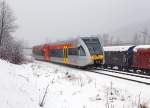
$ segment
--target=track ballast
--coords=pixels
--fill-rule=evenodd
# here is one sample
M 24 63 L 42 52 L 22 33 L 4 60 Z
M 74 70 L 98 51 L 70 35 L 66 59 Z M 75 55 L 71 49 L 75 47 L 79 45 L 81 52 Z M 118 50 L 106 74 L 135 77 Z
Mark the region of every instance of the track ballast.
M 150 79 L 149 81 L 150 77 L 149 76 L 143 75 L 139 75 L 137 74 L 124 72 L 115 70 L 105 69 L 97 67 L 93 67 L 95 68 L 87 69 L 86 70 L 86 71 L 95 73 L 108 76 L 117 78 L 126 80 L 135 82 L 143 84 L 150 85 Z M 125 75 L 130 76 L 133 78 L 129 78 L 125 77 Z M 140 78 L 138 80 L 134 78 Z M 144 79 L 146 81 L 140 81 Z M 120 75 L 124 75 L 124 76 L 120 76 Z M 117 74 L 119 75 L 114 75 Z

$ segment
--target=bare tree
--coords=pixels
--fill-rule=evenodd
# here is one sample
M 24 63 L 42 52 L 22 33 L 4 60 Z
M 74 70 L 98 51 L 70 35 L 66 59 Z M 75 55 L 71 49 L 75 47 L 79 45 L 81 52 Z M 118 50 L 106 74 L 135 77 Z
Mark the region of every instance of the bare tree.
M 105 46 L 112 45 L 113 43 L 113 41 L 114 37 L 110 36 L 111 35 L 104 33 L 106 34 L 101 35 L 99 34 L 95 35 L 100 39 L 102 44 Z
M 139 45 L 140 43 L 139 37 L 140 38 L 138 34 L 136 33 L 133 38 L 132 43 L 135 45 Z
M 113 45 L 113 41 L 114 37 L 112 35 L 110 38 L 109 45 Z
M 109 41 L 109 35 L 107 34 L 103 34 L 103 39 L 104 45 L 108 45 Z
M 142 32 L 139 32 L 142 34 L 143 38 L 143 44 L 145 44 L 150 43 L 146 41 L 149 39 L 148 30 L 146 27 Z
M 116 38 L 115 45 L 122 45 L 124 43 L 119 39 L 121 38 Z
M 4 1 L 0 2 L 0 45 L 1 47 L 2 43 L 4 37 L 9 37 L 7 36 L 11 35 L 11 33 L 15 31 L 17 27 L 15 23 L 15 19 L 16 19 L 13 15 L 12 10 L 10 9 L 8 4 Z
M 15 23 L 15 17 L 13 15 L 12 11 L 9 7 L 9 6 L 5 1 L 1 1 L 0 4 L 0 58 L 5 59 L 3 60 L 8 60 L 10 62 L 15 63 L 17 64 L 22 62 L 23 58 L 23 47 L 21 42 L 17 41 L 12 37 L 12 33 L 16 30 L 17 27 Z

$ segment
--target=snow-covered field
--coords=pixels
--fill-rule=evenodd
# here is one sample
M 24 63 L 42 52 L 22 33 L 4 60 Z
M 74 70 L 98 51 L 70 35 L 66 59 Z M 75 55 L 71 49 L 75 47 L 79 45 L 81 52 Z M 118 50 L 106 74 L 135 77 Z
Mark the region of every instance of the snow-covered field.
M 2 60 L 0 60 L 0 69 L 1 67 L 0 76 L 0 108 L 40 108 L 40 106 L 46 108 L 138 108 L 139 103 L 145 103 L 150 107 L 150 86 L 137 83 L 129 81 L 119 79 L 87 72 L 74 69 L 71 68 L 49 63 L 34 61 L 36 62 L 20 65 L 15 65 Z

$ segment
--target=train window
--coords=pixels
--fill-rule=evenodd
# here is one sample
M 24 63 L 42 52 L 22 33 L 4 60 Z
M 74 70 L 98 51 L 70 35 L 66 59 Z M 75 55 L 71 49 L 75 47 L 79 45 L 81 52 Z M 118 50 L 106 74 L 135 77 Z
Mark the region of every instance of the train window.
M 108 51 L 106 51 L 106 54 L 109 56 L 113 55 L 114 52 Z
M 78 47 L 79 52 L 79 56 L 86 56 L 85 50 L 84 50 L 82 46 Z
M 68 51 L 68 55 L 78 55 L 78 48 L 69 48 Z
M 42 50 L 38 51 L 40 50 L 33 52 L 38 56 L 43 56 L 44 54 Z
M 54 57 L 63 57 L 63 49 L 53 49 L 49 51 L 49 56 Z
M 93 38 L 95 39 L 90 38 L 92 39 L 88 38 L 90 39 L 82 39 L 88 48 L 91 55 L 98 54 L 102 53 L 102 48 L 100 43 L 98 39 L 99 38 Z

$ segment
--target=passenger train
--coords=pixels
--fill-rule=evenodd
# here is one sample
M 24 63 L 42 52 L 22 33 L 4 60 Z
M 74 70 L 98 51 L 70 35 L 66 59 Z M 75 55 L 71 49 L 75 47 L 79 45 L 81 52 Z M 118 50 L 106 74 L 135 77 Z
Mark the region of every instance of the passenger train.
M 34 58 L 39 60 L 43 60 L 53 62 L 65 64 L 81 67 L 91 66 L 100 65 L 103 63 L 104 56 L 103 53 L 103 48 L 101 44 L 99 39 L 96 37 L 80 37 L 78 38 L 69 40 L 58 42 L 43 45 L 35 46 L 34 46 L 32 51 L 33 53 Z

